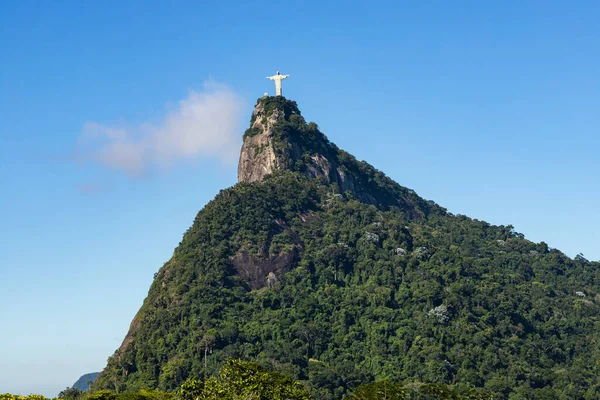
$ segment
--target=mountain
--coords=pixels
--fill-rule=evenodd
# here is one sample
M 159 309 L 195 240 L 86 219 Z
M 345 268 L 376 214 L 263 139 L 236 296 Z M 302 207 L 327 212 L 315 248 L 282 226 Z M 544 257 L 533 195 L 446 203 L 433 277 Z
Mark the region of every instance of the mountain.
M 600 264 L 580 257 L 572 259 L 543 243 L 533 243 L 509 226 L 496 226 L 453 213 L 399 185 L 367 163 L 359 161 L 330 142 L 314 123 L 306 123 L 295 102 L 279 97 L 259 98 L 244 136 L 238 171 L 239 183 L 218 193 L 198 214 L 167 263 L 156 273 L 153 283 L 124 340 L 94 384 L 93 389 L 133 390 L 148 387 L 173 390 L 188 377 L 202 378 L 214 374 L 227 359 L 236 358 L 254 361 L 305 382 L 317 399 L 339 399 L 359 384 L 384 378 L 394 381 L 444 383 L 460 388 L 481 387 L 508 399 L 600 399 L 600 273 Z
M 297 171 L 310 178 L 317 179 L 327 185 L 334 185 L 337 192 L 341 193 L 348 192 L 355 198 L 367 204 L 373 204 L 386 209 L 393 205 L 415 216 L 422 215 L 429 211 L 430 206 L 411 190 L 402 187 L 365 162 L 358 162 L 353 156 L 338 148 L 321 133 L 315 123 L 306 123 L 294 101 L 287 101 L 283 96 L 262 98 L 257 104 L 251 118 L 250 127 L 245 133 L 238 166 L 238 182 L 261 182 L 264 177 L 277 171 Z
M 72 386 L 72 388 L 78 389 L 82 391 L 87 391 L 90 387 L 91 383 L 101 374 L 98 372 L 94 372 L 92 373 L 88 373 L 81 376 Z

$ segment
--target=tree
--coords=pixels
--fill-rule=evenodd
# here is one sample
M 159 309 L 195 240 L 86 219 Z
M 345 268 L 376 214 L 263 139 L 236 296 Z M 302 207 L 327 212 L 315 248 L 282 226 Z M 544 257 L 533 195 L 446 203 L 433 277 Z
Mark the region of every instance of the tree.
M 76 388 L 72 388 L 68 387 L 62 391 L 58 394 L 58 398 L 60 399 L 71 400 L 77 400 L 83 396 L 84 392 Z
M 187 380 L 178 391 L 178 396 L 183 400 L 242 400 L 246 399 L 263 400 L 310 400 L 310 396 L 306 387 L 299 383 L 293 381 L 289 378 L 278 373 L 268 371 L 257 364 L 238 360 L 230 360 L 221 370 L 218 377 L 211 377 L 203 382 L 192 379 Z
M 348 398 L 348 400 L 438 400 L 494 400 L 498 397 L 492 394 L 471 389 L 464 391 L 457 391 L 446 385 L 438 384 L 432 384 L 414 383 L 406 385 L 398 383 L 392 383 L 386 380 L 372 383 L 364 384 L 358 387 Z
M 89 395 L 88 394 L 87 400 L 116 400 L 118 396 L 114 393 L 108 390 L 101 390 Z
M 348 400 L 406 400 L 411 398 L 410 393 L 410 389 L 402 387 L 402 385 L 389 382 L 388 380 L 360 385 L 348 398 Z

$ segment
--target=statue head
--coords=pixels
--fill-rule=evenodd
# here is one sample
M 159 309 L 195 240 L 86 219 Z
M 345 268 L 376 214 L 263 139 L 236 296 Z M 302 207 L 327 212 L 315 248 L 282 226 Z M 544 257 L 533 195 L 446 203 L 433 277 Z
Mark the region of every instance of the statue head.
M 275 74 L 280 75 L 280 71 L 276 71 L 278 72 Z

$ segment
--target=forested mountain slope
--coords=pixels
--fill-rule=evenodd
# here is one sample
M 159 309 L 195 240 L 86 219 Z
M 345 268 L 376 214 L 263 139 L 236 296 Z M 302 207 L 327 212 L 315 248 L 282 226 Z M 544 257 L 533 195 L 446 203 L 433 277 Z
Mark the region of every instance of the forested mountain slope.
M 87 391 L 89 388 L 92 382 L 98 377 L 99 373 L 98 372 L 94 372 L 92 373 L 88 373 L 81 376 L 71 387 L 82 391 Z
M 315 124 L 305 122 L 294 102 L 269 96 L 258 101 L 242 148 L 239 171 L 240 184 L 222 191 L 201 210 L 175 250 L 172 258 L 159 270 L 121 348 L 116 351 L 93 387 L 120 390 L 150 387 L 173 389 L 188 377 L 202 378 L 213 374 L 229 358 L 252 360 L 306 382 L 318 399 L 338 399 L 355 386 L 372 380 L 419 381 L 486 388 L 507 399 L 600 398 L 598 383 L 600 356 L 600 287 L 599 264 L 580 258 L 573 260 L 543 243 L 532 243 L 508 226 L 497 226 L 453 214 L 397 184 L 365 162 L 360 162 L 328 141 Z

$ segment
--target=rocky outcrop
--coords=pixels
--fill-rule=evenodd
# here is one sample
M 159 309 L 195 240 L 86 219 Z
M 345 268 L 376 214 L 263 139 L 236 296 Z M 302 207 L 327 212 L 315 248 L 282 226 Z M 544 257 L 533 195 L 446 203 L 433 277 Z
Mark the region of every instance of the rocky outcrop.
M 281 276 L 286 272 L 294 268 L 296 264 L 298 253 L 304 248 L 304 244 L 297 233 L 293 230 L 282 220 L 279 219 L 274 221 L 275 231 L 281 232 L 285 231 L 294 242 L 289 248 L 277 252 L 277 254 L 268 254 L 265 248 L 269 246 L 264 246 L 263 254 L 257 255 L 252 255 L 244 248 L 240 249 L 230 260 L 237 273 L 248 286 L 252 290 L 260 289 L 266 286 L 271 287 L 278 282 Z
M 321 178 L 328 183 L 337 183 L 342 191 L 349 191 L 369 202 L 373 199 L 363 195 L 359 195 L 356 191 L 353 177 L 345 172 L 343 167 L 337 162 L 337 148 L 328 141 L 326 137 L 316 129 L 316 124 L 306 124 L 294 102 L 286 100 L 281 97 L 262 97 L 256 105 L 251 120 L 251 125 L 244 136 L 244 141 L 240 154 L 238 169 L 238 182 L 249 182 L 260 181 L 267 175 L 281 169 L 299 170 L 312 178 Z M 312 139 L 309 143 L 305 143 L 303 135 L 307 134 Z M 308 130 L 298 129 L 304 127 Z
M 259 101 L 255 107 L 251 121 L 251 126 L 245 134 L 238 165 L 238 182 L 248 182 L 261 181 L 267 175 L 280 168 L 280 161 L 276 156 L 273 143 L 274 125 L 285 119 L 284 111 L 279 109 L 273 110 L 270 115 L 266 116 L 265 101 Z
M 299 170 L 312 178 L 322 178 L 328 183 L 345 181 L 338 172 L 339 168 L 332 159 L 333 152 L 330 144 L 326 137 L 316 130 L 316 124 L 306 124 L 294 102 L 286 100 L 282 97 L 265 97 L 260 99 L 255 107 L 251 120 L 251 125 L 244 135 L 244 141 L 240 154 L 238 169 L 238 182 L 249 182 L 260 181 L 267 175 L 281 169 Z M 310 143 L 305 143 L 305 133 L 313 136 Z M 306 132 L 301 128 L 310 128 L 317 132 Z
M 422 213 L 417 210 L 428 210 L 430 205 L 426 204 L 411 190 L 403 188 L 365 162 L 360 162 L 349 154 L 339 149 L 322 134 L 315 123 L 306 123 L 295 102 L 280 96 L 272 97 L 266 96 L 258 100 L 252 115 L 249 128 L 245 133 L 238 166 L 238 182 L 252 182 L 261 181 L 268 175 L 278 170 L 288 170 L 300 172 L 313 179 L 320 179 L 329 184 L 335 184 L 340 193 L 349 193 L 360 201 L 385 207 L 390 206 L 401 207 L 414 217 Z
M 244 249 L 239 252 L 234 256 L 230 260 L 237 273 L 250 289 L 254 290 L 262 288 L 266 286 L 271 286 L 278 281 L 280 276 L 294 267 L 298 253 L 298 247 L 294 246 L 288 251 L 274 255 L 265 257 L 252 256 Z

